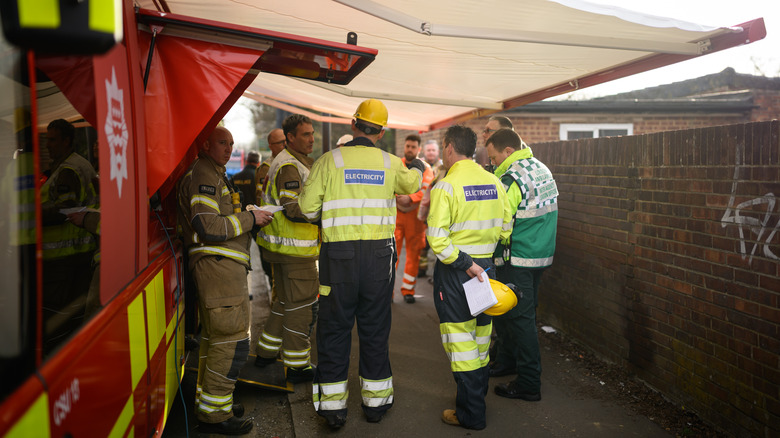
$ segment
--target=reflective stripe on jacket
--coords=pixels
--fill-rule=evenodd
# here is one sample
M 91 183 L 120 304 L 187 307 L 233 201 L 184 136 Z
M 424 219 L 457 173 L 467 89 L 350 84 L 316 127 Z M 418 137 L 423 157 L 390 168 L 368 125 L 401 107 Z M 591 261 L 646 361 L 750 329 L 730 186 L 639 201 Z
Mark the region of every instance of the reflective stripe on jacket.
M 233 213 L 232 189 L 227 185 L 224 166 L 220 166 L 205 154 L 200 154 L 179 182 L 178 199 L 179 224 L 182 229 L 182 237 L 190 255 L 189 264 L 192 268 L 197 260 L 205 256 L 227 257 L 249 267 L 250 263 L 249 257 L 250 231 L 254 224 L 254 214 L 248 211 Z
M 496 171 L 506 189 L 511 204 L 517 206 L 515 213 L 511 236 L 507 242 L 502 242 L 495 254 L 494 261 L 497 267 L 508 263 L 512 266 L 530 268 L 542 268 L 552 265 L 555 248 L 558 212 L 558 191 L 556 183 L 549 169 L 540 161 L 534 157 L 530 148 L 527 147 L 511 154 Z
M 33 153 L 25 152 L 19 154 L 15 161 L 10 161 L 4 180 L 8 178 L 10 185 L 11 177 L 16 198 L 12 200 L 11 208 L 17 210 L 11 214 L 11 220 L 16 222 L 11 224 L 11 245 L 18 245 L 35 244 L 36 238 L 35 185 L 33 167 Z
M 94 208 L 98 207 L 98 196 L 92 182 L 98 177 L 91 164 L 79 154 L 73 152 L 57 167 L 41 188 L 41 205 L 53 205 L 59 208 L 81 207 Z M 97 249 L 96 238 L 86 230 L 67 221 L 57 225 L 44 226 L 42 240 L 43 258 L 48 260 L 55 259 L 82 253 L 89 253 Z M 63 191 L 58 184 L 58 179 L 65 169 L 73 171 L 78 178 L 79 184 L 78 194 L 71 191 Z
M 444 178 L 434 186 L 431 192 L 431 207 L 427 221 L 428 227 L 426 235 L 431 248 L 439 259 L 446 264 L 454 262 L 462 250 L 473 258 L 487 258 L 492 256 L 499 238 L 507 238 L 511 230 L 512 210 L 501 182 L 493 175 L 485 171 L 482 167 L 470 160 L 460 160 L 453 164 Z
M 315 162 L 299 198 L 299 205 L 304 215 L 313 222 L 321 217 L 323 242 L 389 239 L 393 237 L 397 212 L 395 194 L 412 194 L 421 188 L 421 172 L 407 169 L 400 159 L 376 147 L 366 137 L 359 137 L 344 146 L 326 153 Z
M 258 232 L 257 243 L 264 248 L 273 252 L 298 257 L 312 258 L 319 256 L 320 243 L 318 226 L 310 223 L 292 221 L 281 211 L 275 213 L 273 221 Z M 301 182 L 305 184 L 310 172 L 307 167 L 285 149 L 274 159 L 268 174 L 268 188 L 263 194 L 263 205 L 283 206 L 290 202 L 298 202 L 298 193 L 300 186 L 296 191 L 277 187 L 278 175 L 283 166 L 294 166 L 300 177 Z

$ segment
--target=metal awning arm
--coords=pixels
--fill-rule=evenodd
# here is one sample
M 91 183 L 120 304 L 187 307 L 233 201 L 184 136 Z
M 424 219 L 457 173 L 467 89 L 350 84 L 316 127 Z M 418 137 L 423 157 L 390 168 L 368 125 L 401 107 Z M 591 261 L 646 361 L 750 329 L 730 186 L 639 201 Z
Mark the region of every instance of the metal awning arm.
M 520 29 L 499 29 L 435 24 L 404 13 L 369 0 L 333 0 L 336 2 L 418 33 L 430 36 L 437 36 L 493 40 L 529 43 L 599 48 L 683 55 L 700 55 L 706 52 L 710 45 L 709 40 L 681 43 L 662 42 L 625 38 L 616 38 L 605 36 L 591 36 L 544 32 L 525 31 Z M 723 32 L 741 32 L 740 28 L 724 28 Z

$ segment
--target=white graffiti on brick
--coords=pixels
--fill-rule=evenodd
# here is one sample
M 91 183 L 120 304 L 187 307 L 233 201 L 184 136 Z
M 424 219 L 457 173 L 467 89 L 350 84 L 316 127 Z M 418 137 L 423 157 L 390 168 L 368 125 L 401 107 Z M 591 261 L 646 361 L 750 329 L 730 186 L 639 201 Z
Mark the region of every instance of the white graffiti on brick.
M 760 197 L 734 205 L 737 193 L 737 185 L 740 164 L 741 148 L 737 148 L 737 157 L 731 194 L 727 208 L 721 220 L 724 229 L 730 222 L 739 225 L 740 249 L 743 260 L 748 259 L 748 264 L 752 263 L 753 257 L 760 245 L 764 256 L 775 259 L 780 259 L 770 248 L 770 243 L 780 227 L 780 219 L 771 227 L 771 220 L 777 204 L 777 199 L 773 193 L 768 193 Z M 755 242 L 748 253 L 746 235 L 751 241 L 755 234 Z M 755 211 L 755 206 L 766 205 L 765 211 Z M 746 213 L 758 213 L 758 217 L 744 215 Z M 749 235 L 745 230 L 749 230 Z

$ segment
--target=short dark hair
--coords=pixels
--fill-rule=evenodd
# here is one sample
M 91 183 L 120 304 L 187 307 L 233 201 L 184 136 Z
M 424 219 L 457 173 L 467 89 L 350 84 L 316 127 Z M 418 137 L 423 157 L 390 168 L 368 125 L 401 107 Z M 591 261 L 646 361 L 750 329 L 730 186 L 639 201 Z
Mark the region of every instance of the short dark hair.
M 495 132 L 486 140 L 485 145 L 493 144 L 494 148 L 498 150 L 502 150 L 509 147 L 515 150 L 523 149 L 526 145 L 518 134 L 513 130 L 506 128 L 502 128 Z
M 288 133 L 295 133 L 297 127 L 301 124 L 309 124 L 313 125 L 312 120 L 308 117 L 304 115 L 300 114 L 292 114 L 284 119 L 282 126 L 283 131 L 286 139 Z
M 420 144 L 422 139 L 421 138 L 419 135 L 415 134 L 410 134 L 406 136 L 405 141 L 415 141 L 419 144 Z
M 56 119 L 49 123 L 47 129 L 57 130 L 61 135 L 65 139 L 69 139 L 69 143 L 72 147 L 75 135 L 75 127 L 69 122 L 63 119 Z
M 496 121 L 502 129 L 503 128 L 514 129 L 513 123 L 512 122 L 508 117 L 495 115 L 496 116 L 491 116 L 488 121 Z
M 452 143 L 456 153 L 468 157 L 472 157 L 475 151 L 477 142 L 477 135 L 471 128 L 461 125 L 455 125 L 448 128 L 444 136 L 444 145 Z
M 256 151 L 249 151 L 247 155 L 247 163 L 255 163 L 255 164 L 260 162 L 260 156 L 258 152 Z
M 380 125 L 368 122 L 361 119 L 353 119 L 355 124 L 355 128 L 361 132 L 367 135 L 377 135 L 382 131 L 383 127 Z

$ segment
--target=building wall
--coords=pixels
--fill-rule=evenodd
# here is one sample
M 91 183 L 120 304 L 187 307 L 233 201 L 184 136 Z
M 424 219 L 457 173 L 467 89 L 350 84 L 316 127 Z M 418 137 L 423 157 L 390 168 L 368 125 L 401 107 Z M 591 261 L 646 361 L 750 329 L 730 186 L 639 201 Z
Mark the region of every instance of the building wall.
M 604 358 L 627 369 L 669 398 L 734 437 L 780 437 L 780 187 L 780 122 L 763 122 L 633 136 L 532 144 L 534 154 L 549 166 L 560 190 L 558 238 L 554 265 L 545 272 L 541 285 L 539 314 L 543 319 Z
M 561 123 L 578 123 L 587 124 L 610 123 L 633 123 L 634 135 L 675 130 L 690 129 L 741 123 L 751 121 L 749 117 L 741 115 L 715 116 L 705 115 L 670 114 L 658 116 L 624 114 L 620 115 L 606 114 L 574 114 L 570 115 L 558 114 L 551 116 L 545 116 L 520 114 L 510 116 L 515 129 L 528 144 L 553 141 L 557 141 L 560 136 L 559 132 Z M 469 121 L 465 125 L 471 128 L 477 133 L 478 141 L 478 146 L 483 146 L 482 130 L 487 122 L 487 117 Z M 442 146 L 445 129 L 420 134 L 424 144 L 429 140 L 435 140 Z M 399 130 L 396 139 L 396 151 L 399 155 L 403 153 L 403 138 L 412 131 Z
M 754 100 L 754 104 L 758 107 L 751 113 L 751 121 L 763 121 L 776 119 L 780 119 L 780 91 L 762 91 L 761 93 L 757 93 Z
M 774 120 L 780 118 L 780 91 L 772 90 L 753 90 L 755 109 L 748 114 L 675 114 L 671 113 L 654 115 L 644 114 L 613 114 L 601 113 L 579 114 L 557 114 L 507 113 L 516 129 L 528 144 L 559 140 L 560 123 L 633 123 L 634 135 L 667 131 L 699 128 L 751 122 Z M 478 135 L 478 146 L 482 146 L 482 130 L 489 117 L 470 120 L 466 125 L 472 128 Z M 424 143 L 429 140 L 435 140 L 441 145 L 443 141 L 444 129 L 420 134 Z M 403 154 L 403 140 L 407 134 L 413 131 L 400 131 L 396 138 L 396 152 Z

